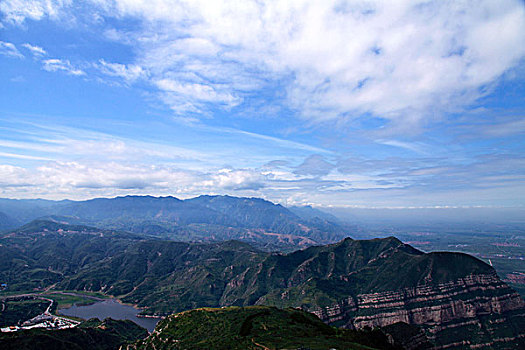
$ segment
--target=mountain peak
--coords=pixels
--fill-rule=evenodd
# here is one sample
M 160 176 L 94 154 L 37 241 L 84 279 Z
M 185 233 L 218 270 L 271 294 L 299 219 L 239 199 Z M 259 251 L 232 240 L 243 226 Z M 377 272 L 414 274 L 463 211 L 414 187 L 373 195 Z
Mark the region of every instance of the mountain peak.
M 61 229 L 67 231 L 73 230 L 76 231 L 93 230 L 97 230 L 94 228 L 82 225 L 72 225 L 65 223 L 49 219 L 36 219 L 11 232 L 17 232 L 30 233 L 46 231 L 57 231 Z

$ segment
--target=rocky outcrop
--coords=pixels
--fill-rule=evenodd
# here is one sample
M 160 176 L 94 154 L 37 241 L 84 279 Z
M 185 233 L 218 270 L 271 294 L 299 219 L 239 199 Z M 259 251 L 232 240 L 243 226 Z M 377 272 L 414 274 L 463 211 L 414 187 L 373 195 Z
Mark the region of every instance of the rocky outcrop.
M 178 312 L 199 307 L 270 305 L 282 308 L 292 307 L 314 312 L 326 322 L 336 326 L 361 329 L 367 327 L 387 326 L 401 322 L 421 327 L 435 348 L 515 348 L 524 345 L 525 315 L 524 302 L 516 293 L 500 280 L 491 266 L 467 254 L 442 252 L 424 253 L 391 237 L 389 238 L 358 241 L 347 239 L 335 244 L 313 247 L 287 254 L 261 252 L 241 242 L 228 242 L 213 244 L 198 244 L 152 241 L 140 242 L 123 252 L 99 263 L 93 263 L 61 283 L 61 288 L 100 290 L 100 286 L 109 286 L 102 291 L 118 296 L 125 294 L 124 301 L 146 307 L 149 314 Z
M 331 306 L 309 310 L 326 322 L 341 324 L 346 328 L 383 327 L 400 322 L 421 326 L 429 339 L 440 349 L 459 348 L 514 348 L 525 345 L 525 327 L 523 327 L 525 312 L 525 304 L 522 298 L 498 278 L 495 273 L 471 275 L 448 282 L 434 285 L 430 283 L 411 288 L 404 288 L 400 290 L 361 294 L 344 299 Z M 474 333 L 474 337 L 465 337 Z

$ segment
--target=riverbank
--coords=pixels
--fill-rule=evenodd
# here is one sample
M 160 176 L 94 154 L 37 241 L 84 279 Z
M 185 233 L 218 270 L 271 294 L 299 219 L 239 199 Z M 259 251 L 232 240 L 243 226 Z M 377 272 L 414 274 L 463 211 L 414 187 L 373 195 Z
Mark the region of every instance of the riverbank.
M 147 329 L 151 332 L 159 321 L 165 317 L 160 316 L 140 314 L 145 310 L 136 305 L 125 303 L 115 297 L 105 295 L 101 293 L 63 290 L 47 290 L 43 291 L 23 292 L 19 294 L 0 295 L 0 300 L 18 298 L 25 298 L 44 299 L 52 302 L 46 313 L 49 314 L 56 314 L 57 317 L 62 317 L 71 319 L 77 322 L 94 318 L 102 320 L 108 317 L 115 319 L 128 319 Z
M 98 301 L 90 305 L 82 306 L 78 305 L 74 305 L 69 308 L 59 310 L 60 314 L 70 317 L 75 317 L 85 319 L 97 318 L 102 320 L 108 317 L 117 320 L 123 320 L 125 319 L 130 320 L 152 332 L 157 324 L 162 318 L 144 317 L 139 316 L 141 309 L 123 303 L 116 299 L 107 299 L 102 301 Z

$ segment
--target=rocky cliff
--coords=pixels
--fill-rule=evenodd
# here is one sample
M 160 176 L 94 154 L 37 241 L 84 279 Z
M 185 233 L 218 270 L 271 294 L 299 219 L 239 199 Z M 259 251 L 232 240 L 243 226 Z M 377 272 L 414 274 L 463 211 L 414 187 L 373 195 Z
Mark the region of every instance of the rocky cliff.
M 499 279 L 492 267 L 467 254 L 439 252 L 426 254 L 392 237 L 362 241 L 346 239 L 336 244 L 313 247 L 287 254 L 265 253 L 238 242 L 228 242 L 213 244 L 197 244 L 154 241 L 142 242 L 130 247 L 124 252 L 89 266 L 61 283 L 62 288 L 101 291 L 146 308 L 146 312 L 167 314 L 200 307 L 271 305 L 282 308 L 293 307 L 313 312 L 326 322 L 339 327 L 362 329 L 366 327 L 386 326 L 402 322 L 420 326 L 436 348 L 493 348 L 508 349 L 525 347 L 525 305 L 520 296 Z
M 427 338 L 433 342 L 438 349 L 451 348 L 502 348 L 515 349 L 525 345 L 525 304 L 519 295 L 500 280 L 494 272 L 489 274 L 471 275 L 445 283 L 421 285 L 413 288 L 404 288 L 399 291 L 390 291 L 360 294 L 342 300 L 330 306 L 314 308 L 310 310 L 327 323 L 341 324 L 346 328 L 383 327 L 398 322 L 419 325 L 426 331 Z
M 379 240 L 363 241 L 346 240 L 337 244 L 321 247 L 315 247 L 290 254 L 270 257 L 258 265 L 255 272 L 248 271 L 231 280 L 226 289 L 225 296 L 236 296 L 237 300 L 223 299 L 226 303 L 253 301 L 257 304 L 269 304 L 281 306 L 298 306 L 315 314 L 329 324 L 352 329 L 362 329 L 366 327 L 382 327 L 400 322 L 421 326 L 429 340 L 438 348 L 490 348 L 513 349 L 525 346 L 525 303 L 517 293 L 501 281 L 492 267 L 466 254 L 440 252 L 425 254 L 393 238 Z M 250 297 L 243 295 L 238 294 L 240 290 L 251 291 Z

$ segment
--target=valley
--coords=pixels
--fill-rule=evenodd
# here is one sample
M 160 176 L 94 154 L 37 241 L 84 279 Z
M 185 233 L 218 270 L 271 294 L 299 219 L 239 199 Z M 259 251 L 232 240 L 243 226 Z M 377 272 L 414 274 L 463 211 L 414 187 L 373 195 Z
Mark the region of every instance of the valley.
M 439 1 L 323 0 L 0 0 L 0 350 L 525 350 L 525 0 Z
M 328 244 L 313 243 L 318 232 L 305 224 L 321 226 L 320 221 L 310 216 L 302 218 L 279 206 L 263 202 L 264 207 L 272 208 L 265 213 L 267 222 L 280 222 L 284 231 L 300 229 L 304 237 L 309 237 L 305 247 L 291 240 L 269 243 L 266 237 L 251 236 L 233 240 L 208 233 L 213 238 L 181 241 L 169 236 L 89 226 L 78 222 L 74 224 L 48 217 L 39 218 L 16 229 L 4 231 L 0 236 L 0 277 L 5 287 L 0 296 L 29 293 L 57 300 L 62 306 L 76 304 L 71 310 L 83 310 L 81 304 L 96 302 L 93 309 L 108 302 L 97 300 L 111 298 L 140 308 L 143 316 L 163 317 L 200 308 L 271 306 L 284 310 L 290 307 L 314 314 L 327 324 L 343 329 L 386 329 L 394 325 L 405 324 L 415 328 L 408 331 L 420 341 L 435 348 L 487 347 L 505 349 L 525 345 L 525 301 L 501 279 L 494 268 L 500 262 L 493 258 L 487 263 L 463 252 L 443 252 L 440 238 L 452 244 L 461 241 L 419 230 L 409 231 L 399 239 L 391 236 L 371 239 L 331 238 Z M 230 218 L 256 218 L 261 215 L 260 200 L 225 198 Z M 270 228 L 254 219 L 250 227 L 240 219 L 235 219 L 237 223 L 229 232 L 239 229 L 260 232 Z M 500 249 L 519 249 L 514 240 L 498 244 L 488 244 L 483 254 Z M 343 235 L 350 227 L 332 221 L 328 226 Z M 129 215 L 119 198 L 114 204 L 122 215 Z M 356 229 L 355 237 L 362 238 L 367 233 Z M 415 247 L 428 246 L 420 250 L 402 241 L 410 241 Z M 101 319 L 112 315 L 97 313 Z M 145 197 L 146 207 L 152 199 Z M 133 197 L 134 204 L 142 199 Z M 202 232 L 213 229 L 208 225 Z M 288 214 L 287 225 L 282 224 Z
M 79 305 L 77 304 L 70 307 L 58 310 L 59 314 L 69 317 L 79 318 L 85 320 L 96 318 L 102 320 L 109 318 L 116 320 L 129 320 L 146 329 L 150 332 L 154 330 L 156 325 L 161 318 L 147 317 L 136 317 L 142 311 L 130 305 L 123 304 L 113 299 L 105 299 L 107 300 L 100 301 L 87 305 Z

